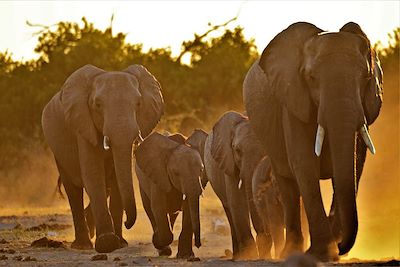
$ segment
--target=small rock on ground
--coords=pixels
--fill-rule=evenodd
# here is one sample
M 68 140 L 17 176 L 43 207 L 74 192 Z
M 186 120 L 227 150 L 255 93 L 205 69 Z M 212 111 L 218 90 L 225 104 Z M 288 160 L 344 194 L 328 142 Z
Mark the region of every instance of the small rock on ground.
M 104 261 L 108 260 L 108 256 L 105 254 L 96 254 L 98 255 L 94 255 L 91 259 L 91 261 Z

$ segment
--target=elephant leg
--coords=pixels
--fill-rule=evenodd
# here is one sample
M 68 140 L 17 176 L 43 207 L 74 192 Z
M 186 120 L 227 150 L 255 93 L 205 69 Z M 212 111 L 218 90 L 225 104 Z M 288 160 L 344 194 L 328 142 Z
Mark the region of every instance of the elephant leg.
M 84 250 L 85 249 L 92 249 L 93 245 L 89 237 L 89 233 L 85 218 L 84 211 L 83 206 L 84 208 L 83 201 L 83 189 L 72 184 L 69 180 L 65 175 L 61 174 L 61 178 L 68 197 L 69 202 L 73 218 L 75 233 L 75 240 L 71 243 L 71 248 L 76 249 Z
M 275 258 L 278 258 L 283 248 L 284 242 L 284 221 L 283 208 L 280 202 L 275 199 L 268 198 L 268 202 L 266 205 L 268 212 L 268 217 L 265 218 L 266 224 L 267 225 L 273 241 L 275 254 Z
M 167 197 L 165 193 L 156 186 L 155 185 L 151 187 L 151 195 L 150 199 L 151 207 L 151 211 L 153 215 L 156 227 L 155 226 L 152 241 L 155 248 L 159 250 L 159 255 L 171 255 L 172 252 L 169 246 L 173 240 L 173 234 L 171 230 L 169 220 L 167 214 Z
M 292 115 L 285 109 L 283 116 L 283 122 L 287 152 L 292 171 L 296 178 L 297 182 L 303 201 L 308 221 L 311 240 L 311 246 L 307 252 L 323 261 L 338 260 L 338 248 L 330 227 L 329 221 L 325 213 L 320 190 L 319 179 L 319 163 L 318 158 L 314 152 L 314 146 L 316 129 L 312 127 L 305 127 L 303 122 L 300 121 Z
M 227 193 L 227 200 L 229 204 L 234 226 L 238 240 L 239 246 L 239 253 L 237 257 L 234 254 L 234 258 L 247 259 L 258 259 L 257 247 L 251 232 L 249 213 L 248 205 L 245 191 L 244 187 L 238 188 L 238 181 L 226 175 L 225 177 L 225 181 Z
M 276 179 L 278 183 L 281 194 L 283 204 L 285 221 L 286 231 L 286 239 L 284 248 L 280 254 L 280 258 L 287 258 L 291 254 L 298 251 L 303 252 L 303 238 L 301 230 L 300 211 L 300 196 L 297 184 L 294 178 L 283 177 L 276 173 Z
M 89 231 L 89 235 L 91 239 L 92 238 L 95 236 L 95 225 L 94 218 L 91 207 L 90 202 L 87 207 L 84 209 L 84 213 L 86 220 Z
M 192 227 L 190 211 L 188 204 L 187 199 L 183 201 L 183 208 L 182 229 L 179 237 L 177 258 L 189 258 L 194 256 L 194 254 L 192 248 L 193 231 Z
M 270 259 L 271 255 L 270 251 L 272 246 L 272 239 L 269 231 L 265 231 L 263 223 L 254 201 L 253 196 L 251 181 L 246 181 L 244 185 L 250 213 L 252 224 L 257 234 L 256 238 L 256 242 L 258 251 L 259 259 Z
M 114 229 L 115 233 L 120 239 L 121 243 L 121 247 L 126 247 L 128 246 L 128 242 L 122 237 L 122 223 L 123 211 L 123 207 L 121 199 L 120 194 L 115 176 L 114 175 L 114 179 L 110 184 L 110 211 L 113 221 Z
M 225 206 L 223 206 L 224 209 L 227 216 L 230 227 L 231 234 L 232 244 L 233 255 L 238 255 L 239 251 L 238 246 L 239 248 L 239 243 L 237 238 L 231 213 L 227 207 Z
M 103 152 L 101 147 L 94 147 L 81 137 L 78 136 L 79 157 L 83 183 L 86 191 L 89 197 L 96 227 L 96 237 L 95 248 L 97 252 L 104 253 L 111 252 L 121 247 L 119 237 L 115 235 L 113 223 L 108 207 L 107 202 L 106 181 L 105 176 Z

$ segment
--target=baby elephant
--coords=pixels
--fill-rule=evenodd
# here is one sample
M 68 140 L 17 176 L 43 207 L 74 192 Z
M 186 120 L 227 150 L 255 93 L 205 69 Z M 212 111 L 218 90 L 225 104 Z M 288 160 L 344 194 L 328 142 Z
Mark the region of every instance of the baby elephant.
M 139 182 L 141 196 L 144 208 L 153 228 L 153 236 L 152 241 L 155 248 L 158 249 L 159 255 L 171 255 L 172 252 L 169 245 L 173 242 L 172 228 L 179 210 L 183 210 L 182 229 L 179 237 L 177 258 L 187 258 L 195 256 L 192 249 L 192 238 L 194 233 L 195 241 L 195 245 L 198 249 L 201 245 L 200 234 L 199 197 L 202 193 L 202 188 L 200 179 L 203 168 L 202 160 L 198 152 L 185 144 L 185 138 L 180 135 L 165 136 L 158 133 L 152 133 L 149 137 L 145 139 L 135 152 L 136 156 L 136 171 Z
M 252 185 L 253 199 L 259 215 L 260 215 L 264 229 L 268 236 L 268 252 L 272 247 L 272 241 L 274 245 L 275 258 L 278 258 L 283 247 L 284 243 L 284 216 L 278 185 L 272 172 L 272 168 L 270 160 L 268 156 L 265 156 L 258 164 L 253 174 Z

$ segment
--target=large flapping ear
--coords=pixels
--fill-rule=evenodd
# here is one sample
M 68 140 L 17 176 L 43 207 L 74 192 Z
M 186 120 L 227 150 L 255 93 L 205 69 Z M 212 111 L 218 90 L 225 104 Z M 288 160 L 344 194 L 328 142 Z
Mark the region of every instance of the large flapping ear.
M 353 22 L 349 22 L 343 26 L 340 30 L 342 32 L 348 32 L 356 34 L 363 37 L 365 39 L 368 50 L 367 57 L 366 59 L 369 64 L 370 70 L 370 78 L 366 88 L 365 89 L 364 97 L 362 101 L 364 112 L 368 125 L 372 124 L 376 119 L 379 114 L 383 99 L 383 72 L 377 55 L 374 50 L 371 46 L 370 42 L 367 36 L 364 32 L 359 25 Z
M 65 119 L 67 126 L 88 141 L 95 147 L 98 143 L 98 138 L 96 129 L 89 110 L 88 99 L 92 89 L 93 80 L 99 75 L 105 73 L 105 71 L 92 65 L 85 65 L 77 70 L 68 77 L 61 89 L 61 101 L 63 106 Z
M 206 139 L 208 136 L 208 135 L 204 130 L 200 129 L 195 129 L 193 133 L 187 138 L 186 143 L 190 145 L 193 148 L 197 150 L 200 154 L 204 162 L 204 148 Z
M 312 109 L 312 102 L 310 93 L 304 83 L 301 70 L 303 61 L 303 47 L 307 40 L 323 31 L 312 24 L 304 22 L 299 22 L 292 25 L 277 35 L 267 46 L 264 50 L 260 59 L 260 67 L 264 70 L 269 84 L 267 90 L 272 94 L 276 95 L 279 101 L 286 106 L 289 111 L 303 122 L 309 122 Z
M 248 119 L 241 114 L 236 112 L 231 111 L 222 115 L 220 119 L 216 123 L 213 128 L 213 137 L 211 149 L 211 154 L 214 159 L 218 164 L 221 169 L 227 174 L 231 176 L 235 176 L 236 172 L 232 143 L 234 136 L 234 132 L 235 128 L 239 123 L 247 120 Z
M 134 75 L 138 79 L 139 83 L 139 90 L 142 96 L 141 103 L 140 107 L 137 114 L 137 119 L 141 132 L 143 138 L 150 134 L 157 124 L 163 114 L 164 110 L 164 103 L 163 98 L 161 92 L 161 87 L 159 83 L 156 79 L 146 68 L 141 65 L 132 65 L 127 68 L 123 71 Z
M 163 191 L 168 192 L 171 190 L 172 186 L 168 176 L 167 165 L 169 158 L 172 153 L 180 144 L 159 133 L 153 132 L 142 142 L 135 152 L 136 162 L 139 167 L 150 180 L 161 188 Z

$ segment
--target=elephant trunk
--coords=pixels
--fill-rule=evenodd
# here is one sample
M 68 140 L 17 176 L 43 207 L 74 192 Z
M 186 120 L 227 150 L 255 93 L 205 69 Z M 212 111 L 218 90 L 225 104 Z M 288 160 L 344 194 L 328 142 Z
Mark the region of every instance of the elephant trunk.
M 113 145 L 113 150 L 112 150 L 117 181 L 122 203 L 127 217 L 125 224 L 126 228 L 129 229 L 133 226 L 136 220 L 137 213 L 134 192 L 133 188 L 132 173 L 132 143 L 129 143 L 120 148 L 116 145 Z
M 188 204 L 190 212 L 192 228 L 193 230 L 195 241 L 195 245 L 198 249 L 201 245 L 200 232 L 200 225 L 199 206 L 199 196 L 191 196 L 186 200 L 188 200 Z
M 328 137 L 332 160 L 334 173 L 333 178 L 333 183 L 335 199 L 339 214 L 342 234 L 341 242 L 339 244 L 339 255 L 345 255 L 354 245 L 358 229 L 358 225 L 356 201 L 355 168 L 355 135 L 359 122 L 357 118 L 357 111 L 348 106 L 340 105 L 338 110 L 336 106 L 334 118 L 328 118 L 327 127 Z

